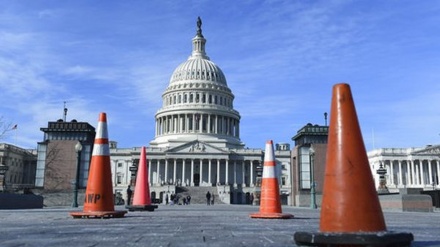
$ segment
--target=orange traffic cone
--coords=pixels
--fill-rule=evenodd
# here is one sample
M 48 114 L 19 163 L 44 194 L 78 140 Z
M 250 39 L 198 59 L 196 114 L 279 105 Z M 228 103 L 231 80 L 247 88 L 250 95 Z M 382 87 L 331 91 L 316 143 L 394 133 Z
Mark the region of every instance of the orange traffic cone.
M 149 185 L 148 174 L 146 154 L 146 148 L 142 146 L 140 160 L 138 167 L 136 179 L 136 184 L 133 201 L 133 205 L 127 205 L 126 208 L 130 211 L 155 211 L 153 210 L 159 206 L 155 205 L 151 205 L 151 201 Z
M 123 217 L 127 211 L 115 211 L 114 207 L 113 190 L 111 177 L 110 156 L 106 113 L 100 113 L 96 135 L 93 148 L 92 159 L 90 164 L 89 175 L 85 196 L 85 200 L 83 210 L 83 212 L 72 212 L 69 214 L 75 218 L 88 218 L 92 217 L 103 218 L 116 218 Z
M 266 142 L 264 161 L 261 189 L 260 202 L 260 212 L 251 214 L 250 215 L 251 218 L 285 219 L 293 218 L 293 215 L 289 214 L 282 214 L 278 180 L 276 176 L 276 169 L 275 171 L 276 163 L 274 157 L 273 141 L 271 140 Z
M 316 233 L 299 232 L 295 233 L 295 240 L 298 245 L 320 246 L 409 246 L 414 236 L 410 233 L 401 233 L 387 232 L 385 222 L 374 183 L 361 133 L 355 108 L 349 84 L 337 84 L 333 88 L 326 166 L 320 224 L 320 232 Z

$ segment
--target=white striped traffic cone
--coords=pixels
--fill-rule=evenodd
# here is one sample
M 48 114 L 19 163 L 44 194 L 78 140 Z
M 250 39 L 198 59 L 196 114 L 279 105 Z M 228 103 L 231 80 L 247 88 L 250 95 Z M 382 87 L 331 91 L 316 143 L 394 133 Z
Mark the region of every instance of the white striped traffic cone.
M 108 134 L 106 113 L 100 113 L 98 125 L 93 148 L 92 158 L 89 171 L 89 176 L 86 191 L 83 212 L 72 212 L 69 214 L 75 218 L 85 218 L 96 217 L 98 218 L 123 217 L 127 211 L 115 211 L 114 207 L 113 190 L 111 177 L 110 156 Z
M 282 213 L 278 179 L 277 180 L 276 173 L 276 163 L 274 157 L 273 141 L 271 140 L 266 142 L 264 161 L 261 189 L 260 202 L 260 213 L 249 214 L 251 218 L 283 219 L 293 218 L 293 215 L 289 214 L 284 214 Z

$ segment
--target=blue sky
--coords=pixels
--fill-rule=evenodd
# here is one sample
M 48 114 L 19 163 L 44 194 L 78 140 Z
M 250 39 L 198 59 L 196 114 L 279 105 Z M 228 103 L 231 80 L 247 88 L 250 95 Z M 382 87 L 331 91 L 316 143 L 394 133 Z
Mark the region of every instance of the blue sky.
M 1 142 L 9 142 L 27 148 L 33 148 L 44 138 L 40 128 L 63 117 L 63 102 L 67 102 L 68 113 L 67 120 L 87 121 L 96 126 L 99 112 L 107 112 L 110 139 L 118 142 L 120 147 L 147 146 L 154 137 L 154 116 L 162 103 L 161 95 L 166 88 L 173 70 L 191 54 L 191 39 L 195 36 L 197 15 L 202 17 L 207 54 L 225 73 L 228 83 L 235 96 L 234 106 L 241 114 L 241 140 L 250 148 L 263 148 L 266 140 L 294 143 L 290 140 L 301 127 L 308 123 L 324 125 L 324 112 L 329 112 L 332 87 L 336 83 L 345 82 L 351 85 L 359 120 L 367 150 L 386 147 L 415 147 L 440 143 L 440 131 L 440 1 L 434 1 L 244 1 L 54 1 L 0 1 L 0 115 L 5 122 L 19 125 L 17 130 L 9 133 Z

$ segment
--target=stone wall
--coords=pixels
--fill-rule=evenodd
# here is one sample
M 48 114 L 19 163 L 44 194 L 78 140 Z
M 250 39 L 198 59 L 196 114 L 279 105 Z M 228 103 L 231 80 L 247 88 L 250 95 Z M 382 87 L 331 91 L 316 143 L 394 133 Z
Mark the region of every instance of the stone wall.
M 414 212 L 433 212 L 433 206 L 431 197 L 429 195 L 413 194 L 389 194 L 385 195 L 380 195 L 379 197 L 381 206 L 383 210 L 409 211 Z

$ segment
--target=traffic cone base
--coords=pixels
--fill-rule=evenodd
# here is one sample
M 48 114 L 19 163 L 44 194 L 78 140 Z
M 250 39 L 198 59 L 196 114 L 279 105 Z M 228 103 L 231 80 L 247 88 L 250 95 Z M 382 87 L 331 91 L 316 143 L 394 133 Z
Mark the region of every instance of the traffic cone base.
M 294 238 L 296 244 L 310 246 L 375 246 L 386 247 L 409 246 L 414 236 L 410 233 L 397 233 L 387 232 L 385 222 L 372 175 L 357 116 L 349 84 L 334 84 L 332 98 L 326 162 L 320 221 L 320 232 L 315 233 L 301 232 L 295 233 Z
M 124 208 L 128 209 L 128 211 L 153 211 L 158 208 L 158 205 L 128 205 Z
M 74 218 L 122 218 L 128 212 L 126 211 L 103 211 L 101 212 L 71 212 L 70 215 Z
M 249 215 L 251 216 L 249 217 L 253 218 L 270 219 L 290 219 L 294 217 L 294 215 L 285 213 L 254 213 Z
M 271 141 L 266 142 L 264 161 L 262 180 L 261 186 L 260 203 L 260 212 L 251 214 L 250 215 L 251 218 L 276 219 L 288 219 L 295 217 L 291 214 L 282 214 L 278 180 L 276 176 L 276 163 L 274 157 L 273 142 Z
M 92 154 L 92 158 L 90 163 L 89 176 L 86 189 L 83 212 L 71 212 L 70 215 L 74 218 L 119 218 L 124 216 L 127 211 L 115 211 L 113 199 L 113 191 L 111 175 L 110 158 L 109 144 L 107 126 L 107 120 L 106 113 L 100 113 L 98 123 Z
M 388 232 L 384 232 L 372 232 L 366 233 L 362 232 L 350 233 L 327 233 L 318 232 L 314 233 L 304 232 L 297 232 L 294 234 L 294 238 L 297 245 L 302 246 L 323 246 L 327 247 L 346 246 L 346 247 L 353 246 L 384 247 L 410 247 L 413 240 L 413 235 L 410 233 L 402 233 Z

